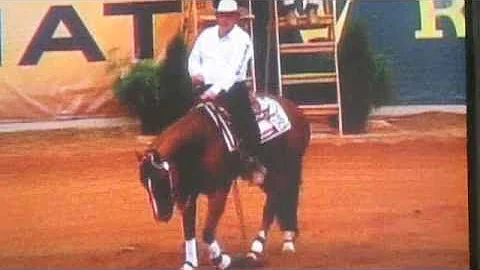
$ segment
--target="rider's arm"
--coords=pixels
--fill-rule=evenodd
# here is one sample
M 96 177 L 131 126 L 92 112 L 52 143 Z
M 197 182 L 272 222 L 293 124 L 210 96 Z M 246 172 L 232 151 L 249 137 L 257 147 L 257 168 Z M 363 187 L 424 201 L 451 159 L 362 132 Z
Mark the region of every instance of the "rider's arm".
M 201 49 L 203 45 L 204 35 L 201 34 L 197 39 L 193 46 L 192 50 L 188 59 L 188 70 L 191 77 L 202 75 L 203 77 L 202 64 Z
M 209 90 L 216 94 L 217 94 L 222 90 L 228 91 L 232 87 L 235 82 L 245 80 L 249 61 L 250 61 L 253 55 L 253 46 L 248 34 L 238 36 L 239 40 L 236 44 L 234 50 L 233 55 L 230 62 L 225 69 L 221 71 L 224 75 L 222 78 L 222 80 L 214 84 Z

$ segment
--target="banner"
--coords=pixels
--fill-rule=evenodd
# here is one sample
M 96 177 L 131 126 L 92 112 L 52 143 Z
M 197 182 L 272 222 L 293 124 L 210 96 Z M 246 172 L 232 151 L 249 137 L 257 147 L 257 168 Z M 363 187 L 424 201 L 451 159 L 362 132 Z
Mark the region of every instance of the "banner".
M 163 59 L 168 42 L 181 30 L 183 17 L 181 1 L 104 1 L 0 1 L 0 122 L 13 122 L 98 117 L 120 116 L 127 112 L 115 101 L 112 89 L 112 84 L 127 64 L 146 58 Z
M 0 122 L 16 122 L 121 116 L 126 114 L 126 110 L 119 105 L 113 94 L 112 85 L 118 77 L 130 64 L 143 59 L 163 60 L 168 42 L 178 33 L 183 32 L 190 46 L 200 27 L 197 23 L 198 15 L 214 12 L 210 1 L 191 1 L 169 0 L 110 0 L 84 1 L 80 0 L 20 1 L 0 1 Z M 465 0 L 354 1 L 338 0 L 336 12 L 340 19 L 349 5 L 351 13 L 346 22 L 339 19 L 337 30 L 356 20 L 367 22 L 370 39 L 374 51 L 385 58 L 392 77 L 393 97 L 391 105 L 429 104 L 466 104 L 465 19 Z M 299 31 L 303 42 L 323 37 L 327 32 L 316 29 Z M 256 21 L 268 21 L 261 16 L 269 16 L 267 11 L 255 13 Z M 261 70 L 267 70 L 262 65 L 268 61 L 256 61 Z M 263 42 L 257 37 L 255 46 L 262 47 Z M 318 61 L 313 57 L 309 57 L 309 61 Z
M 465 0 L 425 0 L 407 1 L 388 0 L 384 1 L 355 1 L 352 18 L 367 20 L 372 49 L 377 53 L 384 56 L 391 71 L 393 91 L 392 105 L 415 105 L 466 104 L 467 82 L 466 55 L 466 45 L 465 41 L 466 33 Z
M 337 16 L 336 33 L 338 39 L 342 29 L 353 24 L 361 24 L 367 32 L 374 56 L 384 59 L 392 85 L 392 95 L 387 105 L 466 105 L 467 74 L 466 65 L 466 46 L 465 41 L 466 33 L 465 0 L 394 0 L 372 1 L 355 0 L 351 1 L 337 0 L 336 5 Z M 335 95 L 328 95 L 336 89 L 330 85 L 323 85 L 316 87 L 302 85 L 289 88 L 293 91 L 286 91 L 289 98 L 293 99 L 298 103 L 308 104 L 321 102 L 326 99 L 330 101 L 335 100 Z M 332 70 L 333 63 L 328 61 L 328 57 L 321 55 L 299 55 L 284 57 L 291 62 L 287 66 L 292 68 L 287 73 L 302 72 L 313 72 L 326 67 Z M 308 42 L 313 40 L 326 39 L 328 35 L 327 29 L 307 29 L 299 31 L 299 35 L 288 33 L 289 42 Z M 343 14 L 348 14 L 346 21 L 342 21 Z

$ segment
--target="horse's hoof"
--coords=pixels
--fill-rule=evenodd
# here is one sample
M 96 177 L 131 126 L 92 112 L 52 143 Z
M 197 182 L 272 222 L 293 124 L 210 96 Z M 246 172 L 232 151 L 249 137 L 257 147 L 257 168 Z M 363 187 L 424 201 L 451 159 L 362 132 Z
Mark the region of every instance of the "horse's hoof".
M 230 256 L 226 254 L 221 254 L 221 255 L 214 259 L 213 258 L 213 262 L 217 269 L 223 270 L 228 268 L 231 266 L 232 260 Z
M 180 266 L 180 270 L 192 270 L 196 269 L 194 265 L 193 264 L 189 262 L 185 262 L 182 266 L 181 268 Z
M 252 257 L 248 255 L 251 253 L 249 253 L 244 257 L 238 258 L 233 260 L 231 265 L 230 268 L 240 269 L 247 268 L 256 268 L 263 267 L 263 264 L 261 259 L 255 255 L 255 257 Z
M 257 261 L 259 259 L 257 255 L 258 254 L 256 254 L 253 252 L 248 252 L 246 256 L 246 259 L 254 261 Z
M 295 247 L 293 242 L 289 241 L 288 242 L 284 242 L 282 247 L 282 251 L 284 252 L 295 253 Z

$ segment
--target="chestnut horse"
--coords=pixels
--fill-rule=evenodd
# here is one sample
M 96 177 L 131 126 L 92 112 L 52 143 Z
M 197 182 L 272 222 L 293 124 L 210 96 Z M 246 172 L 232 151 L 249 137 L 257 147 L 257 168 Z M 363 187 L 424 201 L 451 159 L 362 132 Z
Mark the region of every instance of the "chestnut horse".
M 217 268 L 224 269 L 231 265 L 231 257 L 223 252 L 215 237 L 216 229 L 223 212 L 232 183 L 240 174 L 240 162 L 238 153 L 229 151 L 213 121 L 201 109 L 191 109 L 177 121 L 170 125 L 154 139 L 151 148 L 141 157 L 140 168 L 141 181 L 148 192 L 156 220 L 168 222 L 172 216 L 175 204 L 182 214 L 183 230 L 185 241 L 185 262 L 182 269 L 193 269 L 198 266 L 195 228 L 196 220 L 196 199 L 201 193 L 208 197 L 208 208 L 202 239 L 208 246 L 210 258 Z M 256 260 L 262 255 L 268 231 L 275 218 L 284 234 L 283 250 L 294 251 L 294 238 L 297 231 L 297 214 L 302 165 L 302 159 L 310 138 L 310 127 L 304 116 L 290 100 L 275 98 L 285 111 L 291 123 L 291 128 L 283 134 L 261 145 L 260 158 L 268 170 L 264 183 L 260 186 L 266 195 L 266 202 L 263 209 L 263 218 L 259 232 L 253 241 L 247 257 Z

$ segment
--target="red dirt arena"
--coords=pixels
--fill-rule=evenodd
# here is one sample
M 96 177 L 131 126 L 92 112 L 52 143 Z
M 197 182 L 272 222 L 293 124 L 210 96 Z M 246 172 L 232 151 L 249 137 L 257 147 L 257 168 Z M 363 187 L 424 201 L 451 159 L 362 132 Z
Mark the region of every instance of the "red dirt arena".
M 281 254 L 281 235 L 277 226 L 272 229 L 266 249 L 265 267 L 282 268 L 468 268 L 468 227 L 467 160 L 465 114 L 427 113 L 408 117 L 386 117 L 372 121 L 367 134 L 341 137 L 315 133 L 304 160 L 303 177 L 299 211 L 300 235 L 296 243 L 297 252 L 293 254 Z M 25 132 L 0 134 L 0 267 L 123 268 L 177 268 L 183 263 L 183 243 L 180 220 L 178 214 L 166 225 L 154 221 L 146 195 L 139 181 L 134 149 L 138 130 L 133 126 L 118 128 Z M 233 255 L 239 255 L 247 251 L 250 241 L 259 227 L 264 196 L 257 187 L 241 182 L 240 187 L 247 239 L 242 239 L 239 221 L 231 195 L 217 235 L 222 247 Z M 201 267 L 210 267 L 204 245 L 200 245 Z M 201 197 L 199 220 L 203 221 L 206 201 Z

